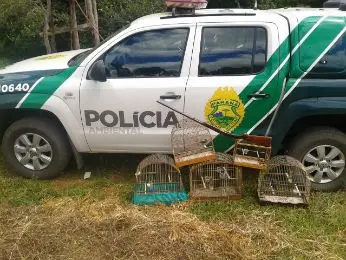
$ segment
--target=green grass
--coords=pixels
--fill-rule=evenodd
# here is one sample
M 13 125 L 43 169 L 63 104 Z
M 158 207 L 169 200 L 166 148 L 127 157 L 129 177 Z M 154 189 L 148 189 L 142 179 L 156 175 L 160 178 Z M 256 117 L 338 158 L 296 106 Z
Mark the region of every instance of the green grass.
M 289 258 L 302 259 L 346 259 L 346 194 L 342 191 L 335 193 L 313 193 L 310 206 L 306 208 L 302 207 L 275 205 L 259 206 L 256 189 L 256 174 L 248 173 L 245 177 L 245 192 L 243 200 L 231 202 L 209 202 L 188 204 L 183 210 L 190 212 L 206 223 L 219 222 L 234 224 L 247 230 L 254 219 L 257 224 L 263 222 L 263 226 L 253 226 L 252 229 L 264 229 L 272 227 L 283 231 L 279 235 L 287 245 L 283 246 L 276 254 L 267 257 L 271 259 L 285 259 Z M 134 173 L 141 156 L 119 155 L 93 155 L 86 158 L 86 170 L 92 172 L 91 180 L 83 180 L 83 173 L 76 171 L 72 164 L 64 175 L 55 180 L 49 181 L 25 180 L 10 173 L 0 159 L 0 205 L 12 208 L 34 207 L 50 200 L 65 198 L 77 199 L 86 198 L 102 202 L 108 196 L 120 196 L 120 200 L 124 207 L 130 207 L 134 180 Z M 253 238 L 254 243 L 265 244 L 262 237 Z
M 281 227 L 285 232 L 285 237 L 292 244 L 292 248 L 287 250 L 281 251 L 276 257 L 279 259 L 285 259 L 290 258 L 303 259 L 307 258 L 308 252 L 313 251 L 322 244 L 328 251 L 328 255 L 322 256 L 317 256 L 311 255 L 311 259 L 329 259 L 335 256 L 340 257 L 336 259 L 346 259 L 346 196 L 345 192 L 329 193 L 320 193 L 316 192 L 312 194 L 312 199 L 308 207 L 281 205 L 273 205 L 259 206 L 257 199 L 255 185 L 249 186 L 245 192 L 245 198 L 239 202 L 231 203 L 218 202 L 216 203 L 202 203 L 194 205 L 191 210 L 202 219 L 208 221 L 223 221 L 230 222 L 235 221 L 242 222 L 247 218 L 252 216 L 264 216 L 277 226 Z M 306 252 L 298 252 L 294 250 L 295 246 L 299 247 Z
M 108 155 L 108 161 L 104 161 L 104 157 L 98 156 L 92 156 L 88 159 L 91 163 L 87 164 L 86 170 L 92 172 L 92 176 L 91 180 L 83 180 L 83 173 L 75 170 L 75 166 L 71 165 L 67 171 L 60 177 L 55 180 L 47 181 L 41 181 L 24 179 L 7 170 L 2 157 L 0 157 L 0 204 L 5 204 L 15 207 L 41 204 L 46 200 L 55 198 L 72 197 L 78 198 L 87 196 L 102 200 L 105 196 L 106 189 L 122 189 L 123 201 L 128 204 L 133 185 L 133 181 L 130 177 L 131 175 L 128 170 L 121 172 L 117 171 L 118 165 L 114 170 L 113 165 L 119 163 L 119 160 L 113 160 Z M 100 165 L 105 165 L 101 169 Z M 136 165 L 137 161 L 132 164 Z M 135 169 L 131 169 L 133 173 Z

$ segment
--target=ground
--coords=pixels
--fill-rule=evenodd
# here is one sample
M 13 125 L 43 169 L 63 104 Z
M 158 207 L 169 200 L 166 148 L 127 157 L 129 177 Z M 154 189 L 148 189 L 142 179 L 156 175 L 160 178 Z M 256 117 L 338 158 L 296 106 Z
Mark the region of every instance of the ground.
M 82 180 L 82 172 L 76 171 L 73 162 L 61 177 L 52 181 L 25 180 L 12 175 L 0 161 L 0 259 L 229 259 L 346 259 L 346 199 L 345 192 L 331 193 L 313 193 L 309 208 L 274 205 L 260 206 L 257 199 L 256 188 L 256 173 L 250 172 L 245 175 L 245 197 L 241 201 L 197 203 L 189 202 L 169 207 L 163 206 L 140 207 L 132 205 L 131 200 L 136 166 L 143 156 L 127 155 L 93 155 L 86 158 L 86 169 L 92 172 L 91 180 Z

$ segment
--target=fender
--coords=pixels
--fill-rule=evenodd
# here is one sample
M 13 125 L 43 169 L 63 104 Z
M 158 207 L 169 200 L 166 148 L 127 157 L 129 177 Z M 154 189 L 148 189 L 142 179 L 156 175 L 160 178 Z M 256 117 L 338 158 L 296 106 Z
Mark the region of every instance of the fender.
M 62 124 L 66 131 L 72 143 L 75 147 L 78 152 L 91 152 L 85 138 L 81 118 L 76 116 L 66 103 L 62 99 L 57 96 L 48 94 L 35 93 L 31 95 L 31 99 L 26 102 L 25 109 L 36 108 L 37 106 L 37 100 L 50 100 L 44 104 L 40 109 L 48 111 L 55 115 L 59 120 Z
M 56 95 L 56 91 L 74 74 L 78 67 L 69 67 L 65 69 L 41 71 L 19 72 L 0 75 L 0 81 L 1 85 L 0 92 L 0 108 L 6 109 L 10 108 L 23 109 L 39 109 L 48 111 L 55 115 L 62 124 L 66 131 L 71 142 L 79 152 L 91 152 L 85 139 L 82 123 L 79 110 L 75 111 L 61 98 Z
M 15 108 L 20 100 L 24 97 L 26 93 L 13 93 L 11 94 L 4 94 L 0 95 L 0 109 L 8 109 Z
M 81 119 L 80 114 L 76 115 L 62 99 L 54 95 L 47 97 L 47 101 L 49 98 L 49 102 L 46 102 L 41 109 L 48 111 L 54 114 L 60 121 L 64 127 L 72 143 L 75 147 L 78 152 L 91 152 L 85 138 L 84 131 Z M 39 99 L 40 97 L 45 94 L 37 94 Z
M 294 123 L 298 120 L 306 117 L 313 116 L 340 115 L 346 115 L 346 97 L 317 97 L 315 98 L 308 98 L 295 101 L 291 103 L 284 102 L 281 107 L 272 129 L 271 134 L 273 138 L 273 150 L 276 151 L 278 150 L 282 142 L 287 135 Z

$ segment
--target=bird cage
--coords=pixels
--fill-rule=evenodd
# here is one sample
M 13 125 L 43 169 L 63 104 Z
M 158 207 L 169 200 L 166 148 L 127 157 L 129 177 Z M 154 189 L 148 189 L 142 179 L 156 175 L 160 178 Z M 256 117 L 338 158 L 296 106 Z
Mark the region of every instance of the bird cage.
M 208 128 L 189 119 L 184 119 L 177 124 L 172 130 L 171 137 L 173 152 L 175 161 L 177 166 L 181 167 L 198 163 L 202 162 L 216 159 L 216 155 L 213 144 L 213 140 Z
M 234 161 L 235 165 L 242 167 L 251 168 L 253 169 L 264 170 L 268 167 L 268 163 L 270 159 L 272 147 L 271 149 L 271 138 L 267 138 L 267 142 L 262 144 L 255 144 L 244 139 L 240 139 L 236 140 L 234 151 Z
M 242 198 L 242 168 L 234 165 L 233 158 L 231 155 L 221 153 L 217 153 L 217 157 L 216 160 L 202 163 L 192 166 L 190 170 L 190 196 L 198 200 L 208 200 L 212 199 L 227 200 L 237 200 Z
M 187 200 L 187 194 L 184 189 L 179 168 L 175 165 L 174 161 L 170 156 L 166 155 L 154 154 L 156 155 L 151 155 L 142 160 L 138 166 L 135 176 L 136 176 L 136 182 L 133 203 L 139 205 L 149 205 L 158 203 L 171 204 L 175 202 L 183 201 Z
M 284 203 L 293 204 L 308 204 L 310 193 L 310 185 L 311 185 L 303 165 L 297 160 L 288 156 L 275 156 L 269 162 L 268 169 L 259 173 L 258 194 L 260 202 Z

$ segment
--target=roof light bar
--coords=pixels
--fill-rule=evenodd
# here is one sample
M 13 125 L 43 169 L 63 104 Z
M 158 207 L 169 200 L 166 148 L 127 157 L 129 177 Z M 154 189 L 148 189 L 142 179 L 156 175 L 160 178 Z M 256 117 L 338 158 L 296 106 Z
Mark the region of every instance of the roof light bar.
M 203 9 L 207 7 L 208 3 L 208 1 L 206 0 L 166 0 L 166 4 L 168 8 L 174 8 L 193 9 Z
M 328 8 L 340 8 L 346 5 L 346 0 L 330 0 L 326 1 L 323 5 L 323 7 Z

